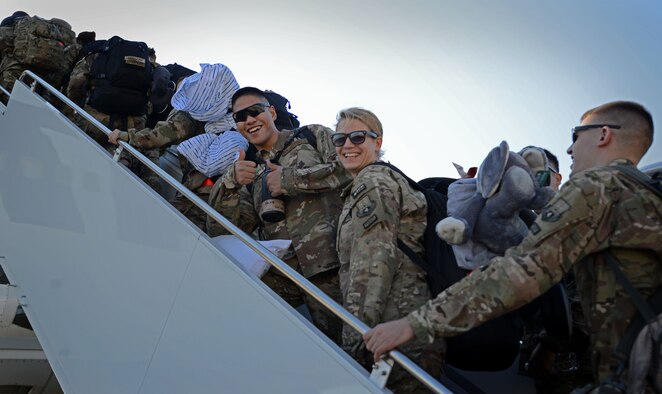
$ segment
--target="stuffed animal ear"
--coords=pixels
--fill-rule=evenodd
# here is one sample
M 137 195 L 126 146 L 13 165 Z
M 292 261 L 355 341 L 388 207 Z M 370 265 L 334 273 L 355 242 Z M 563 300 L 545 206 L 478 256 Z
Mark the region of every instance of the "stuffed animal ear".
M 518 155 L 522 156 L 527 163 L 533 174 L 535 174 L 541 171 L 544 171 L 548 169 L 548 161 L 547 157 L 542 149 L 537 147 L 529 146 L 520 151 Z
M 508 160 L 509 152 L 509 147 L 507 141 L 502 141 L 498 147 L 493 148 L 481 164 L 477 176 L 477 191 L 486 199 L 490 198 L 498 189 L 506 169 L 506 164 Z

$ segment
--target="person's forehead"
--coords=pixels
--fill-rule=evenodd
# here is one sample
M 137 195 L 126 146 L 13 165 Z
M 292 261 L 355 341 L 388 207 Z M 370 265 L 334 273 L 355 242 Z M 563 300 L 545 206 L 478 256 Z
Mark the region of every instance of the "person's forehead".
M 367 130 L 369 129 L 367 125 L 361 121 L 357 119 L 349 119 L 347 118 L 340 121 L 338 125 L 338 130 L 340 130 L 348 132 L 362 130 Z
M 251 94 L 247 94 L 237 98 L 233 106 L 233 110 L 235 111 L 244 109 L 258 103 L 266 102 L 266 100 L 260 97 Z

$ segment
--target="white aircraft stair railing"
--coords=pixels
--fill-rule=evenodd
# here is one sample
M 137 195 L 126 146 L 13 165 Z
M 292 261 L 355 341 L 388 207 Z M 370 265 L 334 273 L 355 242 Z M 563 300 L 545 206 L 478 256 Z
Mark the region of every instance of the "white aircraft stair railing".
M 212 208 L 204 201 L 146 157 L 139 151 L 124 141 L 120 141 L 120 145 L 113 157 L 117 160 L 121 150 L 125 150 L 132 155 L 220 224 L 229 232 L 235 236 L 268 262 L 273 267 L 290 279 L 303 290 L 322 304 L 355 330 L 362 334 L 367 331 L 369 327 L 334 301 L 295 270 L 274 255 L 268 250 Z M 434 392 L 441 393 L 451 393 L 448 389 L 400 352 L 394 350 L 389 353 L 388 358 L 375 365 L 370 378 L 380 389 L 385 387 L 393 361 L 396 362 Z M 77 113 L 106 134 L 111 132 L 108 128 L 48 84 L 30 71 L 26 71 L 20 78 L 21 82 L 27 77 L 31 79 L 33 92 L 40 85 L 62 102 L 74 109 Z
M 3 102 L 4 100 L 8 100 L 10 98 L 10 94 L 5 88 L 0 85 L 0 115 L 4 113 L 6 106 Z

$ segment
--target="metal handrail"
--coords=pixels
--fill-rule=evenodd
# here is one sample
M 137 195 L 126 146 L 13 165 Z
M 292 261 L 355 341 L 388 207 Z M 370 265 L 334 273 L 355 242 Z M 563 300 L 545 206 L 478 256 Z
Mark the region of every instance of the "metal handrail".
M 267 249 L 212 208 L 204 201 L 136 149 L 124 141 L 119 141 L 120 148 L 126 150 L 188 199 L 219 223 L 229 232 L 238 238 L 279 271 L 350 326 L 362 335 L 370 329 L 367 325 L 346 310 L 291 267 L 275 256 Z M 447 388 L 399 351 L 393 349 L 389 354 L 389 356 L 420 381 L 433 391 L 439 393 L 452 393 Z M 34 91 L 38 83 L 65 104 L 73 109 L 107 135 L 111 133 L 108 128 L 86 112 L 64 95 L 31 71 L 27 70 L 18 79 L 22 81 L 27 76 L 33 80 L 32 89 Z
M 10 98 L 11 95 L 4 87 L 0 85 L 0 97 L 5 96 L 8 98 Z M 0 104 L 2 104 L 1 102 Z

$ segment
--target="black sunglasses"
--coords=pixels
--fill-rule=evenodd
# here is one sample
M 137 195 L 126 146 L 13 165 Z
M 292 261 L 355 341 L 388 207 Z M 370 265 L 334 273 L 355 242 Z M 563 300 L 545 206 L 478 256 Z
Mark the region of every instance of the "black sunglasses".
M 584 125 L 576 126 L 571 129 L 572 131 L 572 143 L 576 142 L 577 138 L 577 133 L 583 131 L 596 128 L 608 127 L 614 129 L 620 129 L 621 127 L 620 125 L 606 124 L 587 124 L 589 125 Z
M 236 112 L 234 112 L 232 116 L 236 123 L 245 122 L 248 116 L 250 116 L 254 118 L 265 111 L 271 105 L 266 103 L 257 103 Z
M 331 135 L 332 143 L 337 147 L 342 147 L 345 143 L 348 138 L 355 145 L 359 145 L 365 143 L 366 135 L 376 139 L 379 135 L 373 131 L 367 131 L 363 130 L 361 131 L 354 131 L 347 134 L 341 133 L 335 133 Z

